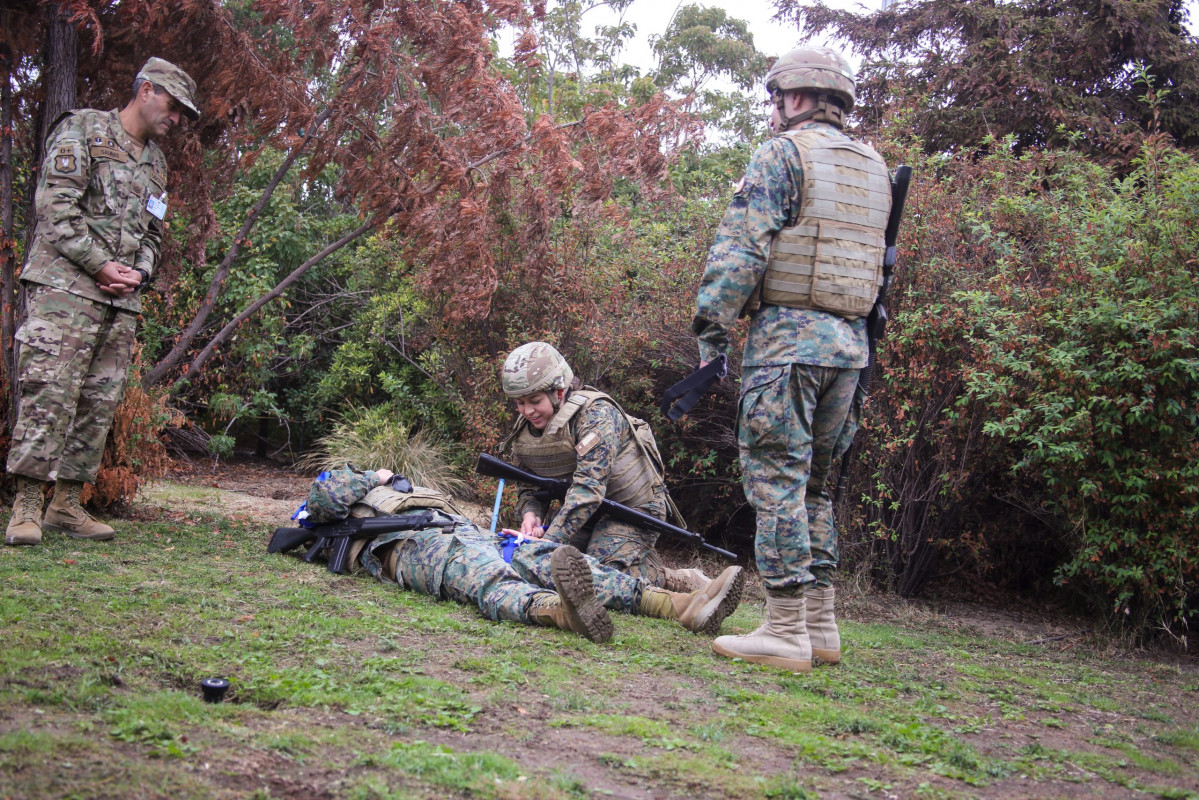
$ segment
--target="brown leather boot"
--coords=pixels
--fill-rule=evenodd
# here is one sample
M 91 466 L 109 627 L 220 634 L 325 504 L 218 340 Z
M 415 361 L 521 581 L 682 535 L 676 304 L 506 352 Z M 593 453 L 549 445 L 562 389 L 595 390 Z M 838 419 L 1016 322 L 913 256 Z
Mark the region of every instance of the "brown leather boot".
M 809 589 L 805 591 L 806 627 L 811 644 L 813 657 L 822 663 L 835 664 L 841 661 L 841 653 L 839 632 L 834 615 L 834 587 Z
M 613 625 L 606 609 L 595 595 L 590 567 L 581 552 L 569 545 L 562 545 L 555 550 L 550 559 L 551 574 L 557 593 L 545 592 L 538 595 L 529 611 L 530 619 L 536 624 L 575 632 L 594 642 L 601 643 L 608 641 L 613 634 Z
M 56 483 L 54 494 L 46 511 L 43 525 L 46 529 L 60 532 L 74 538 L 103 541 L 114 539 L 115 532 L 113 528 L 97 520 L 83 508 L 80 502 L 80 496 L 83 486 L 82 482 L 59 479 Z
M 5 545 L 37 545 L 42 541 L 42 534 L 43 482 L 19 476 L 16 481 L 17 493 L 14 502 L 12 515 L 6 530 Z
M 763 625 L 750 634 L 718 637 L 713 643 L 713 650 L 723 656 L 782 668 L 792 672 L 809 672 L 812 668 L 812 648 L 806 629 L 805 597 L 775 597 L 768 595 L 766 602 L 766 619 Z
M 743 568 L 734 566 L 728 568 L 701 590 L 688 593 L 677 593 L 651 587 L 643 592 L 639 609 L 640 615 L 675 620 L 690 631 L 714 636 L 722 623 L 739 605 L 744 584 Z
M 690 568 L 678 570 L 665 568 L 665 585 L 661 587 L 671 592 L 690 593 L 706 589 L 712 580 L 705 575 L 702 570 Z

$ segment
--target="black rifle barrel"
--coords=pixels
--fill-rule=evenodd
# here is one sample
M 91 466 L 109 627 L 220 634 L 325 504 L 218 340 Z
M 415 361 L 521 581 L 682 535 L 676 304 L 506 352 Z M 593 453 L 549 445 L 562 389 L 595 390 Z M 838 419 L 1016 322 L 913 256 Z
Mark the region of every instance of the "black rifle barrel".
M 896 245 L 899 228 L 911 180 L 912 168 L 907 165 L 899 165 L 895 171 L 895 176 L 892 182 L 892 205 L 884 235 L 885 245 L 889 247 Z
M 427 509 L 403 514 L 361 518 L 351 517 L 340 521 L 318 525 L 312 528 L 277 528 L 268 545 L 268 553 L 285 552 L 307 544 L 310 546 L 302 558 L 311 564 L 323 552 L 328 551 L 328 571 L 338 574 L 344 574 L 350 565 L 348 557 L 352 540 L 393 532 L 431 527 L 446 527 L 454 523 L 438 522 L 434 511 Z
M 688 540 L 730 560 L 738 560 L 736 554 L 708 543 L 700 535 L 671 524 L 645 513 L 605 498 L 601 502 L 600 511 L 617 520 L 660 533 Z M 510 464 L 489 454 L 481 453 L 475 471 L 485 476 L 520 482 L 534 486 L 554 499 L 563 500 L 570 485 L 568 480 L 543 477 Z
M 883 281 L 875 303 L 867 319 L 868 365 L 859 372 L 858 384 L 865 393 L 869 394 L 877 361 L 877 342 L 885 333 L 888 317 L 885 304 L 893 270 L 897 257 L 897 236 L 910 185 L 912 169 L 909 165 L 898 165 L 891 185 L 892 203 L 884 235 L 885 252 L 883 267 Z M 834 504 L 840 501 L 852 458 L 856 451 L 856 441 L 853 441 L 842 457 L 840 473 L 834 493 Z

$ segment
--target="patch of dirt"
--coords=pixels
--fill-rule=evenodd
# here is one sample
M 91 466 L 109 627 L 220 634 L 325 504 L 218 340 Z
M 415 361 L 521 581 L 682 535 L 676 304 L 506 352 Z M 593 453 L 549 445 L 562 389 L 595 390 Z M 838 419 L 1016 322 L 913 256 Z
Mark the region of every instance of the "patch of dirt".
M 215 464 L 211 459 L 177 461 L 165 480 L 144 486 L 138 496 L 139 504 L 191 513 L 221 513 L 237 519 L 246 519 L 272 526 L 291 525 L 290 517 L 307 496 L 314 476 L 294 471 L 267 460 L 253 458 Z M 474 502 L 455 500 L 455 504 L 478 525 L 490 527 L 490 508 Z M 172 489 L 179 486 L 186 487 L 191 491 L 183 492 Z

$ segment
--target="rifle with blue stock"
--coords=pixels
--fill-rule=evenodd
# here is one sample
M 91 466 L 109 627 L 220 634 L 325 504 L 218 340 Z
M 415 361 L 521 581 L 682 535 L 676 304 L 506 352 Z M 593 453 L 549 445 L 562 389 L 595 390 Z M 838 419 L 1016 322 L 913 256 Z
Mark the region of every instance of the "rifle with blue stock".
M 533 486 L 539 490 L 536 497 L 544 502 L 564 499 L 570 486 L 570 480 L 544 477 L 517 467 L 489 454 L 484 453 L 479 456 L 475 471 L 485 476 L 515 481 Z M 606 498 L 601 501 L 599 513 L 606 514 L 613 519 L 648 530 L 686 540 L 734 561 L 738 558 L 736 554 L 706 542 L 700 535 L 671 524 L 645 513 Z

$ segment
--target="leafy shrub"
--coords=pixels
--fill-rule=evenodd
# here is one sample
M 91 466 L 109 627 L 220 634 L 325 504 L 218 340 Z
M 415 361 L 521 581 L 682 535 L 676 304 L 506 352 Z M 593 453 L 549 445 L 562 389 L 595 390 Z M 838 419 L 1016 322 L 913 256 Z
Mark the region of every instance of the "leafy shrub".
M 1124 626 L 1136 632 L 1156 625 L 1183 631 L 1196 612 L 1193 601 L 1199 570 L 1199 289 L 1195 257 L 1199 250 L 1199 163 L 1170 148 L 1148 146 L 1135 172 L 1095 204 L 1074 193 L 1066 210 L 1054 202 L 1055 213 L 1070 217 L 1069 233 L 1038 260 L 1052 269 L 1041 286 L 1007 261 L 989 289 L 968 294 L 972 317 L 986 322 L 973 330 L 980 360 L 967 377 L 967 397 L 986 408 L 985 434 L 1013 445 L 1020 456 L 1011 469 L 1043 481 L 1040 503 L 1070 540 L 1071 556 L 1058 572 L 1059 582 L 1093 591 Z M 1049 215 L 1048 197 L 1027 195 L 1012 201 L 1026 203 L 1029 216 Z
M 143 369 L 140 347 L 134 351 L 126 393 L 115 413 L 94 487 L 86 487 L 82 498 L 105 508 L 123 505 L 132 499 L 143 483 L 163 476 L 172 463 L 161 437 L 163 429 L 171 425 L 182 425 L 185 421 L 183 414 L 170 405 L 168 393 L 162 388 L 144 390 L 139 382 Z
M 1193 158 L 1151 141 L 1130 177 L 1115 183 L 1110 172 L 1070 153 L 1034 153 L 1018 159 L 1001 149 L 976 162 L 931 160 L 922 164 L 895 302 L 894 322 L 882 354 L 886 377 L 871 403 L 862 462 L 855 465 L 854 495 L 868 499 L 860 519 L 873 534 L 857 541 L 900 591 L 916 592 L 929 575 L 938 550 L 978 573 L 1011 583 L 1014 576 L 1054 573 L 1057 583 L 1080 594 L 1127 631 L 1141 636 L 1156 625 L 1183 634 L 1193 615 L 1199 564 L 1199 444 L 1196 408 L 1199 404 L 1199 285 L 1194 264 L 1199 247 L 1199 170 Z

